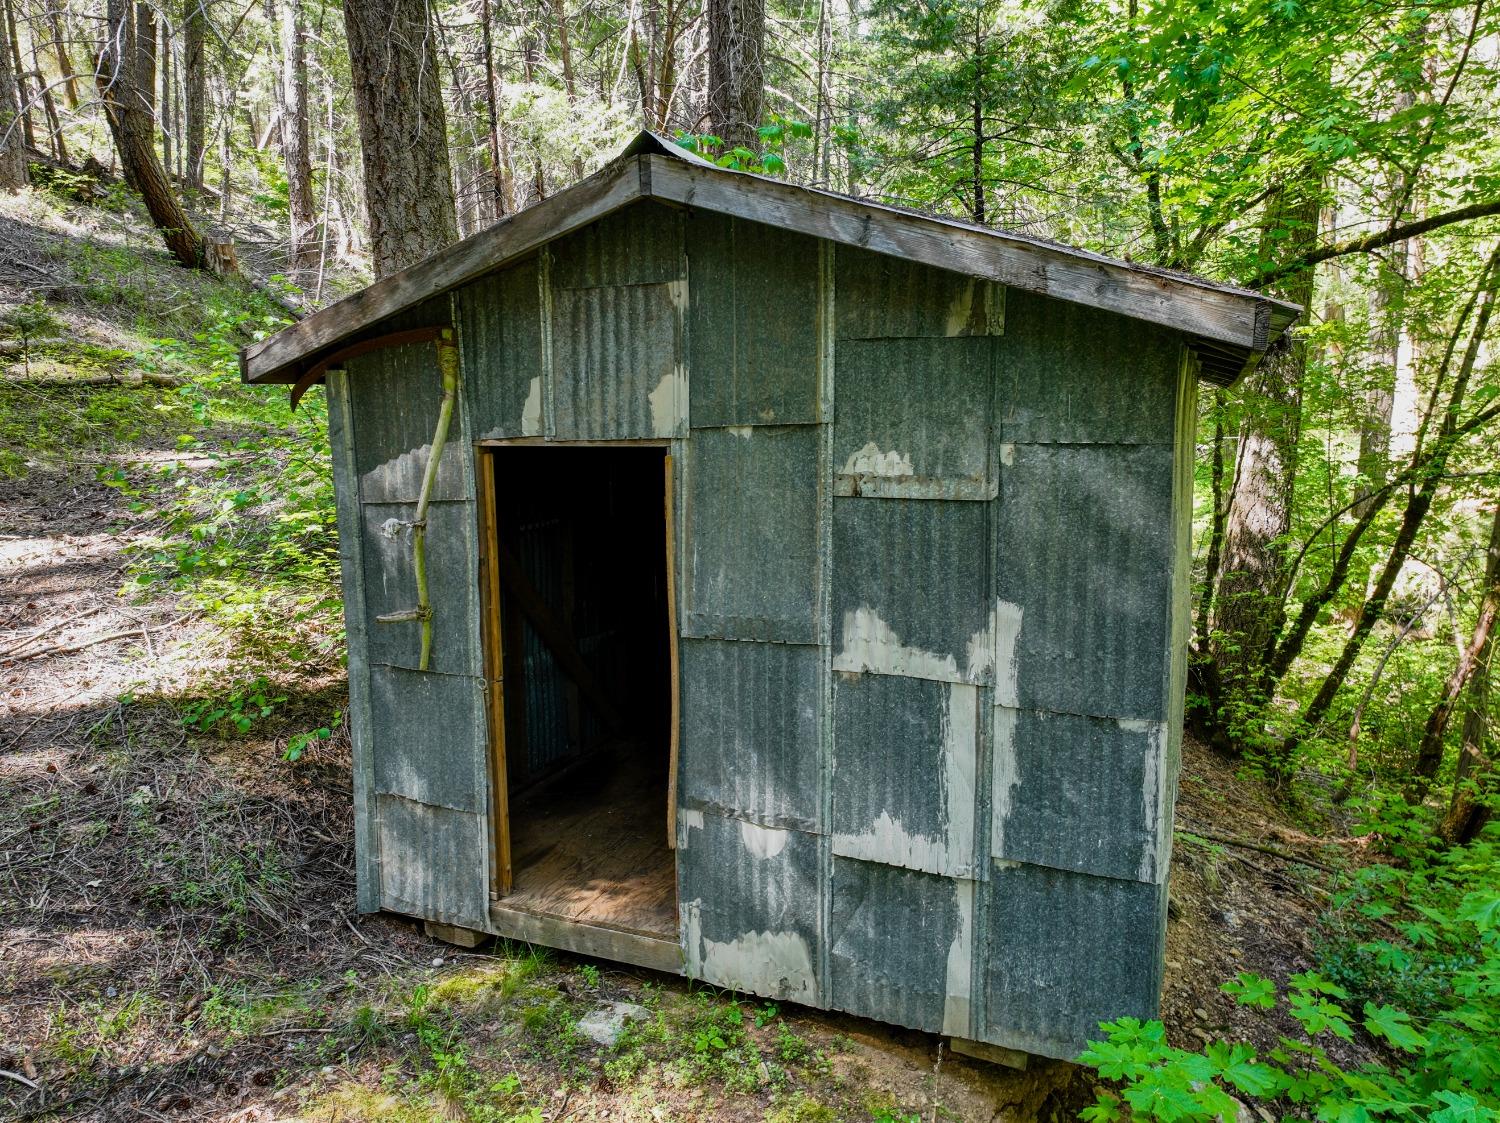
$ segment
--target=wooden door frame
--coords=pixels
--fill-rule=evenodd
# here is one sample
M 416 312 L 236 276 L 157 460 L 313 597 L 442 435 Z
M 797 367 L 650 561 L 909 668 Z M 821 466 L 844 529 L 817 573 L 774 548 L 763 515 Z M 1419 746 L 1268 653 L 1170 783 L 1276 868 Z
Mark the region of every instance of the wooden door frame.
M 667 846 L 676 849 L 676 804 L 680 747 L 680 676 L 676 578 L 674 441 L 665 439 L 556 441 L 540 438 L 483 439 L 474 444 L 480 541 L 479 550 L 480 605 L 491 800 L 490 828 L 491 898 L 497 901 L 510 893 L 513 882 L 510 827 L 506 725 L 504 659 L 506 651 L 498 551 L 498 498 L 495 452 L 507 447 L 552 448 L 658 448 L 663 451 L 664 473 L 665 574 L 669 659 L 670 724 L 667 805 Z

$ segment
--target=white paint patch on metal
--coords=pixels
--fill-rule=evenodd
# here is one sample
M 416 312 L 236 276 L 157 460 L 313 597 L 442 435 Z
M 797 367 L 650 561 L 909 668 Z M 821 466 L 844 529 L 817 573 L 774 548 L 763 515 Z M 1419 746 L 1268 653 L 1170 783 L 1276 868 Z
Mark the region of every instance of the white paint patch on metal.
M 1018 667 L 1017 646 L 1023 622 L 1023 609 L 1020 605 L 997 598 L 991 620 L 990 630 L 994 639 L 995 705 L 1013 707 L 1018 707 Z
M 1016 447 L 1014 442 L 1006 442 L 999 445 L 999 454 L 1002 465 L 1009 466 L 1014 464 Z
M 659 381 L 648 397 L 651 412 L 653 433 L 658 436 L 676 436 L 686 424 L 688 393 L 688 380 L 686 368 L 680 362 Z
M 1121 718 L 1118 725 L 1122 730 L 1149 734 L 1147 753 L 1143 771 L 1142 790 L 1142 820 L 1144 832 L 1156 843 L 1142 847 L 1137 874 L 1138 880 L 1150 882 L 1159 880 L 1166 868 L 1172 831 L 1167 823 L 1171 795 L 1164 782 L 1167 767 L 1166 754 L 1169 732 L 1166 723 Z
M 786 847 L 789 837 L 788 830 L 760 826 L 740 819 L 739 826 L 741 839 L 747 851 L 755 857 L 764 859 L 778 856 Z M 701 823 L 702 813 L 698 812 Z
M 949 1035 L 967 1037 L 972 1035 L 972 975 L 974 936 L 974 910 L 975 888 L 973 881 L 962 880 L 955 883 L 958 919 L 953 940 L 949 947 L 946 968 L 946 985 L 942 1032 Z
M 810 949 L 803 937 L 791 932 L 756 931 L 743 934 L 733 940 L 724 942 L 702 939 L 698 976 L 719 986 L 764 996 L 809 1003 L 816 1002 L 815 972 Z
M 994 747 L 993 780 L 991 797 L 992 819 L 990 848 L 992 856 L 999 858 L 1005 854 L 1005 830 L 1020 780 L 1016 741 L 1019 711 L 1008 707 L 995 707 L 994 712 Z
M 685 848 L 688 844 L 688 830 L 693 829 L 704 830 L 704 812 L 700 809 L 679 806 L 677 810 L 676 822 L 677 830 L 677 844 L 679 848 Z
M 724 426 L 726 432 L 747 441 L 752 439 L 754 432 L 754 427 L 749 425 Z
M 875 441 L 870 441 L 848 457 L 842 469 L 842 474 L 888 478 L 905 478 L 915 475 L 910 455 L 896 451 L 882 451 Z
M 542 378 L 539 374 L 530 380 L 528 395 L 523 406 L 522 421 L 522 434 L 526 436 L 540 436 L 544 434 L 544 422 L 542 398 Z
M 990 627 L 974 635 L 967 645 L 965 668 L 960 668 L 957 657 L 951 654 L 941 654 L 906 645 L 876 610 L 866 604 L 855 610 L 845 612 L 842 632 L 843 646 L 834 656 L 833 669 L 838 671 L 885 674 L 945 681 L 969 682 L 983 679 L 993 660 L 992 630 L 998 620 L 998 611 L 992 614 Z
M 943 716 L 942 743 L 946 831 L 932 835 L 912 830 L 885 809 L 866 830 L 859 833 L 835 833 L 831 842 L 835 855 L 956 877 L 975 877 L 974 836 L 976 800 L 979 688 L 963 683 L 949 683 L 948 703 Z

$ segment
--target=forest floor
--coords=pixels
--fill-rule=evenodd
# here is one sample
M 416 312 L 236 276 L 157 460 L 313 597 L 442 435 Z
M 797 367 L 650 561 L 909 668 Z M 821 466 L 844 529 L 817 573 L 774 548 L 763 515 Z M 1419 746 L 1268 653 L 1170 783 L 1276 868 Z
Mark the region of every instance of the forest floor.
M 142 381 L 102 389 L 76 385 L 78 348 L 35 370 L 2 355 L 0 470 L 0 1071 L 0 1120 L 466 1120 L 520 1123 L 569 1120 L 894 1121 L 1071 1119 L 1093 1096 L 1087 1071 L 1057 1062 L 1036 1062 L 1024 1073 L 951 1055 L 938 1038 L 854 1018 L 726 995 L 680 979 L 506 943 L 464 951 L 433 941 L 410 919 L 355 911 L 348 741 L 340 720 L 345 683 L 334 652 L 267 665 L 219 607 L 131 576 L 162 535 L 160 506 L 134 501 L 118 481 L 208 478 L 242 445 L 251 427 L 225 423 L 185 440 L 179 390 Z M 1218 985 L 1245 970 L 1278 979 L 1313 966 L 1325 902 L 1358 849 L 1306 834 L 1254 783 L 1198 746 L 1187 744 L 1181 785 L 1163 1019 L 1172 1042 L 1193 1049 L 1211 1038 L 1270 1044 L 1289 1026 L 1227 999 Z M 64 297 L 66 332 L 128 368 L 144 309 L 124 316 L 83 296 Z M 599 1046 L 580 1032 L 579 1021 L 616 1001 L 645 1009 L 615 1046 Z M 0 242 L 43 246 L 58 228 L 1 218 Z M 182 282 L 147 249 L 138 246 L 143 292 Z M 285 759 L 289 739 L 320 724 L 331 730 L 295 762 Z

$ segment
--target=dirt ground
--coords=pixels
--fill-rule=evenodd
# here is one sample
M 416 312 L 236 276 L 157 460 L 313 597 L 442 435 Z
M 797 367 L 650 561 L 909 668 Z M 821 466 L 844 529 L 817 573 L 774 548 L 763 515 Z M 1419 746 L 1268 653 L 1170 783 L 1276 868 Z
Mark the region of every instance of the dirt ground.
M 466 953 L 426 938 L 410 920 L 355 912 L 348 748 L 341 730 L 295 765 L 281 760 L 286 738 L 339 708 L 343 681 L 326 667 L 291 668 L 262 689 L 271 714 L 232 738 L 194 732 L 182 719 L 234 678 L 228 642 L 217 628 L 167 595 L 140 601 L 120 596 L 127 545 L 150 531 L 80 456 L 79 467 L 0 482 L 0 1070 L 0 1118 L 107 1120 L 587 1120 L 1015 1120 L 1072 1118 L 1092 1097 L 1083 1071 L 1044 1061 L 1021 1073 L 951 1055 L 936 1038 L 837 1015 L 713 996 L 681 980 L 506 945 Z M 1211 1037 L 1272 1042 L 1278 1026 L 1231 1003 L 1217 985 L 1244 969 L 1279 978 L 1310 966 L 1317 915 L 1333 874 L 1286 859 L 1286 852 L 1329 866 L 1337 860 L 1284 820 L 1257 786 L 1191 743 L 1186 748 L 1173 885 L 1164 1016 L 1172 1043 L 1193 1049 Z M 639 1004 L 647 1014 L 615 1049 L 579 1037 L 577 1018 L 613 1000 Z M 1212 836 L 1256 843 L 1278 853 L 1213 842 Z M 172 452 L 135 449 L 137 461 Z

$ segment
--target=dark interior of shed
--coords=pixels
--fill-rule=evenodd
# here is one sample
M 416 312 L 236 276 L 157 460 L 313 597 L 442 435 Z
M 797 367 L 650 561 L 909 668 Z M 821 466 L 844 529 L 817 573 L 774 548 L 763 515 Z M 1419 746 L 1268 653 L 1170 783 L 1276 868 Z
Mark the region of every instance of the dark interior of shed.
M 494 550 L 501 594 L 497 640 L 501 651 L 507 808 L 512 885 L 504 906 L 546 916 L 676 939 L 675 866 L 667 835 L 672 672 L 667 584 L 666 450 L 657 446 L 564 447 L 498 446 L 487 459 L 494 476 Z

